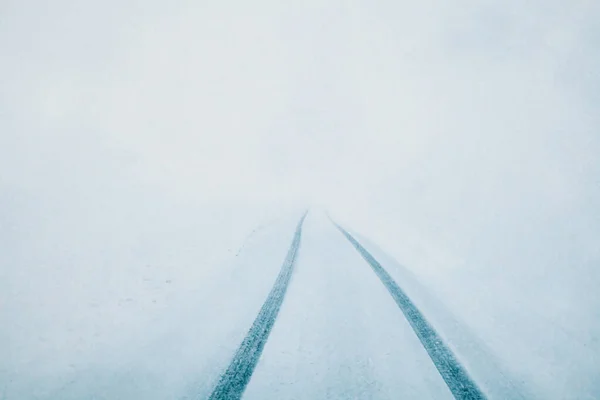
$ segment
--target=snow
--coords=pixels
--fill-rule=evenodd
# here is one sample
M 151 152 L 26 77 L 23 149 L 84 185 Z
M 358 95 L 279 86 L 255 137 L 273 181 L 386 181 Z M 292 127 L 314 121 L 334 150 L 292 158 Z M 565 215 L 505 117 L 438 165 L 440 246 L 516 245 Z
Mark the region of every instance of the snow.
M 336 399 L 367 398 L 390 399 L 394 398 L 451 399 L 452 395 L 400 310 L 372 270 L 323 213 L 315 212 L 307 217 L 296 271 L 278 318 L 253 377 L 244 396 L 245 399 L 304 399 L 325 398 Z
M 364 247 L 374 256 L 401 287 L 422 313 L 457 357 L 460 363 L 465 366 L 468 372 L 477 383 L 490 398 L 501 398 L 520 399 L 531 398 L 531 394 L 520 380 L 516 372 L 500 361 L 498 355 L 493 352 L 471 328 L 453 314 L 446 304 L 419 280 L 410 270 L 403 266 L 366 238 L 356 235 Z
M 23 237 L 13 235 L 14 246 L 2 253 L 2 284 L 4 289 L 0 295 L 0 353 L 0 392 L 6 399 L 62 398 L 164 398 L 189 392 L 200 393 L 209 389 L 254 318 L 272 284 L 287 250 L 299 212 L 281 213 L 277 207 L 215 206 L 210 214 L 179 204 L 167 206 L 156 201 L 146 200 L 148 208 L 128 209 L 125 215 L 122 208 L 103 207 L 81 214 L 65 209 L 43 219 L 32 213 L 12 213 L 13 227 L 23 230 Z M 60 229 L 69 219 L 78 220 L 77 229 L 66 233 Z M 100 212 L 106 217 L 96 221 Z
M 89 214 L 57 209 L 51 218 L 25 211 L 12 213 L 13 247 L 2 255 L 4 264 L 15 267 L 2 270 L 4 288 L 0 313 L 3 354 L 0 365 L 3 395 L 5 399 L 54 398 L 74 399 L 93 396 L 98 399 L 141 398 L 207 398 L 250 327 L 277 276 L 301 212 L 274 208 L 233 207 L 209 214 L 193 214 L 193 207 L 155 205 L 124 214 L 120 208 L 101 208 L 104 214 L 120 214 L 111 218 L 84 217 Z M 323 212 L 314 209 L 307 217 L 294 273 L 283 306 L 243 398 L 314 398 L 325 392 L 331 398 L 392 398 L 399 395 L 409 398 L 452 398 L 450 393 L 405 318 L 372 270 Z M 583 342 L 574 341 L 572 334 L 533 315 L 515 311 L 513 299 L 497 303 L 469 303 L 470 293 L 447 289 L 447 284 L 399 263 L 369 239 L 351 230 L 418 306 L 490 398 L 553 398 L 551 391 L 563 398 L 592 398 L 595 388 L 591 374 L 598 353 Z M 70 221 L 78 221 L 82 226 L 67 237 L 56 234 Z M 564 386 L 563 373 L 570 377 L 577 371 L 584 373 Z M 467 289 L 470 282 L 462 280 L 457 288 Z M 499 321 L 513 321 L 513 325 L 498 325 Z
M 597 378 L 600 355 L 597 338 L 597 313 L 594 306 L 598 301 L 596 291 L 590 287 L 597 278 L 590 264 L 594 256 L 589 253 L 571 254 L 573 264 L 571 269 L 550 254 L 563 252 L 575 242 L 565 237 L 561 242 L 518 235 L 504 242 L 522 242 L 522 246 L 529 246 L 531 254 L 522 253 L 522 259 L 514 258 L 511 263 L 504 264 L 493 256 L 506 257 L 501 248 L 486 250 L 485 256 L 466 254 L 464 260 L 453 258 L 461 252 L 446 254 L 428 243 L 422 247 L 409 237 L 403 236 L 401 227 L 396 226 L 396 240 L 389 229 L 384 236 L 380 232 L 372 236 L 359 234 L 373 231 L 368 229 L 353 231 L 361 241 L 406 291 L 446 339 L 475 378 L 492 398 L 573 399 L 592 399 L 598 396 Z M 486 237 L 472 240 L 488 248 L 490 238 Z M 545 242 L 538 250 L 533 246 L 537 242 Z M 378 246 L 383 242 L 387 244 L 385 251 Z M 369 239 L 378 236 L 378 242 Z M 588 282 L 580 281 L 585 276 Z

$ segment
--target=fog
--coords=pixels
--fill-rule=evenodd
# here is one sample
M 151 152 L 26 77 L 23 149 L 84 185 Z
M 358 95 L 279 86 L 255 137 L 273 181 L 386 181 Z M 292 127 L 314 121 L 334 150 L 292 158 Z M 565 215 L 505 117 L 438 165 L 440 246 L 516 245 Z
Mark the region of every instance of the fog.
M 600 395 L 599 295 L 600 229 L 600 76 L 600 3 L 592 1 L 366 2 L 218 2 L 105 1 L 95 4 L 71 1 L 40 2 L 4 0 L 0 6 L 0 355 L 0 396 L 18 392 L 28 379 L 97 357 L 103 346 L 123 345 L 160 313 L 168 313 L 178 291 L 193 291 L 195 282 L 208 282 L 224 260 L 239 248 L 252 230 L 306 206 L 327 209 L 334 218 L 378 244 L 417 276 L 481 337 L 538 398 L 594 398 Z M 159 293 L 159 310 L 150 303 L 158 298 L 137 281 L 150 267 L 154 278 L 183 282 Z M 125 310 L 116 303 L 118 297 L 142 299 L 136 308 Z M 101 311 L 89 313 L 89 303 Z

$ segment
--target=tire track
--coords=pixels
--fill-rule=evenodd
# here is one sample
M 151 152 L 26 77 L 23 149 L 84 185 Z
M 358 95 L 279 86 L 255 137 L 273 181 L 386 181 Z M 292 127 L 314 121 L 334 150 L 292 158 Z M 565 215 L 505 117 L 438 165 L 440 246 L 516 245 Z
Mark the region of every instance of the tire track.
M 402 311 L 408 321 L 453 395 L 458 400 L 478 400 L 487 398 L 470 376 L 447 345 L 443 341 L 437 332 L 402 289 L 374 257 L 349 233 L 336 223 L 332 221 L 337 228 L 351 243 L 372 268 Z
M 300 244 L 303 224 L 308 212 L 304 213 L 297 226 L 292 243 L 276 280 L 266 300 L 228 367 L 221 377 L 209 398 L 210 400 L 233 399 L 240 399 L 254 371 L 280 309 L 291 278 Z

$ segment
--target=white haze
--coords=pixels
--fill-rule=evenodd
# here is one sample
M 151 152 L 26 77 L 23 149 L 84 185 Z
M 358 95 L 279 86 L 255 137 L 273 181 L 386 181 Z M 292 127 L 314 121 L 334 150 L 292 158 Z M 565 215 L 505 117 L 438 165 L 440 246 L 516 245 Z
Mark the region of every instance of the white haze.
M 90 331 L 100 332 L 103 344 L 120 340 L 112 324 L 121 324 L 125 336 L 148 324 L 157 311 L 148 304 L 128 313 L 100 302 L 101 313 L 89 317 L 88 303 L 135 292 L 151 300 L 135 280 L 148 263 L 163 274 L 188 278 L 185 288 L 192 290 L 193 278 L 207 280 L 228 251 L 234 251 L 253 228 L 306 205 L 326 207 L 332 215 L 381 246 L 409 268 L 479 334 L 540 398 L 594 398 L 600 395 L 600 294 L 600 133 L 600 3 L 592 1 L 541 1 L 301 2 L 297 4 L 278 2 L 107 1 L 101 2 L 4 0 L 0 5 L 0 367 L 0 397 L 25 370 L 35 369 L 33 376 L 91 356 Z M 85 336 L 79 350 L 72 341 Z

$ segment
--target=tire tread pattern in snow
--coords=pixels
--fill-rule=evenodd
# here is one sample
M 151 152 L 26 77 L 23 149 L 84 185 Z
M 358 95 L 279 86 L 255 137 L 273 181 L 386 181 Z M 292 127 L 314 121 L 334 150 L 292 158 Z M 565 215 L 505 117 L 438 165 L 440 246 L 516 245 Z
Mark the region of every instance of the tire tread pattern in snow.
M 293 240 L 278 276 L 266 300 L 228 367 L 221 377 L 209 398 L 211 400 L 232 399 L 240 399 L 254 371 L 280 309 L 291 278 L 300 244 L 303 223 L 307 213 L 305 213 L 298 223 Z
M 484 394 L 457 359 L 451 350 L 443 341 L 436 331 L 406 294 L 389 274 L 373 256 L 348 232 L 334 222 L 334 224 L 351 243 L 372 268 L 375 273 L 387 289 L 403 313 L 432 360 L 434 364 L 455 398 L 459 400 L 472 400 L 487 399 Z

